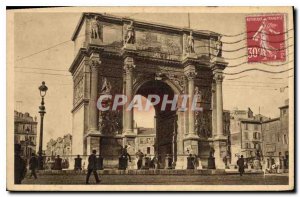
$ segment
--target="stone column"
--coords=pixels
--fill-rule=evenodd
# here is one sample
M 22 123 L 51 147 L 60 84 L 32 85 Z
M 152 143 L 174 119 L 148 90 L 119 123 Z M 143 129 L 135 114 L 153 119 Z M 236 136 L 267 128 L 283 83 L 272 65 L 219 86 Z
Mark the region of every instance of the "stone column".
M 216 85 L 216 113 L 217 111 L 216 118 L 216 136 L 220 137 L 224 136 L 223 131 L 223 100 L 222 85 L 223 77 L 222 73 L 218 73 L 216 74 L 215 74 L 214 78 Z
M 89 61 L 91 72 L 91 87 L 89 105 L 89 132 L 97 132 L 98 130 L 98 111 L 97 107 L 98 93 L 98 70 L 101 63 L 99 54 L 93 53 L 92 54 Z
M 216 105 L 216 84 L 213 80 L 212 87 L 212 93 L 211 102 L 212 118 L 212 137 L 214 137 L 215 136 L 217 132 L 216 131 L 216 124 L 217 126 L 216 121 L 217 110 Z
M 125 88 L 125 93 L 127 97 L 128 101 L 126 105 L 125 106 L 125 114 L 124 112 L 125 118 L 124 127 L 125 135 L 130 135 L 134 134 L 133 129 L 133 110 L 127 110 L 127 107 L 131 101 L 133 97 L 133 71 L 134 67 L 135 67 L 133 58 L 131 57 L 126 57 L 124 61 L 125 80 L 126 87 Z
M 212 67 L 214 84 L 212 85 L 215 86 L 215 91 L 213 101 L 213 125 L 214 130 L 213 131 L 213 142 L 214 140 L 213 146 L 214 150 L 215 166 L 218 169 L 225 169 L 225 162 L 224 164 L 223 159 L 226 155 L 227 147 L 227 136 L 224 136 L 223 129 L 223 94 L 222 89 L 223 75 L 223 71 L 225 68 L 227 64 L 223 59 L 224 58 L 219 58 L 216 58 L 213 66 Z
M 189 121 L 188 128 L 188 133 L 186 137 L 189 138 L 199 138 L 195 131 L 195 113 L 192 109 L 194 94 L 194 88 L 195 90 L 194 84 L 194 80 L 196 76 L 195 67 L 196 66 L 191 65 L 187 65 L 189 66 L 185 67 L 185 74 L 188 80 L 188 93 L 189 97 L 188 102 L 188 123 Z

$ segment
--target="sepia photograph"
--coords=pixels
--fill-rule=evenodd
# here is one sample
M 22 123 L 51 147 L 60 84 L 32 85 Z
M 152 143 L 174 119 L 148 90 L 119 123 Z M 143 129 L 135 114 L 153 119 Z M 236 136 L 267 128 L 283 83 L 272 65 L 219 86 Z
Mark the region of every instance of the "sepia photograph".
M 6 10 L 7 38 L 7 122 L 6 139 L 7 190 L 12 191 L 293 191 L 295 186 L 294 161 L 294 20 L 294 7 L 62 7 L 17 9 L 11 8 Z

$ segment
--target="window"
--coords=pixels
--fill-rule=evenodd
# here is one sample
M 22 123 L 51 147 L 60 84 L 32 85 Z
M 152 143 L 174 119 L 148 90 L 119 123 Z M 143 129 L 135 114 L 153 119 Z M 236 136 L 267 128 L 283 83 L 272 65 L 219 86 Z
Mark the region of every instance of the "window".
M 280 134 L 278 132 L 277 137 L 277 141 L 280 142 Z
M 149 147 L 147 147 L 147 154 L 151 154 L 150 153 L 151 148 Z
M 247 140 L 249 139 L 248 132 L 244 132 L 244 139 Z
M 254 132 L 253 135 L 253 139 L 258 140 L 260 139 L 261 135 L 259 132 Z
M 254 130 L 258 130 L 258 125 L 256 123 L 254 126 Z
M 244 145 L 243 149 L 244 147 L 246 149 L 251 148 L 251 144 L 247 142 L 245 142 Z

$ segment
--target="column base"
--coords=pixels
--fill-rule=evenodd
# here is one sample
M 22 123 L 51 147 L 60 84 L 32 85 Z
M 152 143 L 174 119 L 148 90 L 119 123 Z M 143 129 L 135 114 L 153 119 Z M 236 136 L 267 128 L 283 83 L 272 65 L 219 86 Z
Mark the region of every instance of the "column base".
M 135 137 L 136 135 L 137 134 L 133 132 L 135 131 L 131 129 L 127 130 L 124 130 L 126 131 L 122 134 L 126 137 Z
M 186 160 L 187 156 L 185 155 L 179 155 L 181 156 L 177 156 L 177 159 L 175 169 L 187 169 L 187 158 Z
M 217 169 L 225 169 L 225 164 L 223 160 L 224 157 L 226 157 L 227 151 L 227 137 L 225 136 L 215 136 L 214 139 L 214 149 L 215 167 Z
M 184 138 L 183 140 L 199 140 L 200 138 L 198 135 L 194 134 L 187 134 Z
M 99 136 L 100 132 L 98 129 L 99 128 L 89 128 L 87 132 L 88 132 L 89 135 L 90 133 L 93 134 L 98 134 Z

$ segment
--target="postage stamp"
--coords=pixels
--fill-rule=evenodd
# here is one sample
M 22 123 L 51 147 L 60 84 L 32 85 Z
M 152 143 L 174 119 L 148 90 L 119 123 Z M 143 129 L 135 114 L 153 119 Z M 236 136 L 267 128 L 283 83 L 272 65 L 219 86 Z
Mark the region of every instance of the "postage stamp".
M 285 41 L 286 33 L 284 30 L 284 15 L 282 14 L 280 15 L 270 15 L 252 16 L 246 17 L 247 41 L 248 58 L 248 62 L 263 62 L 286 61 L 286 50 Z

